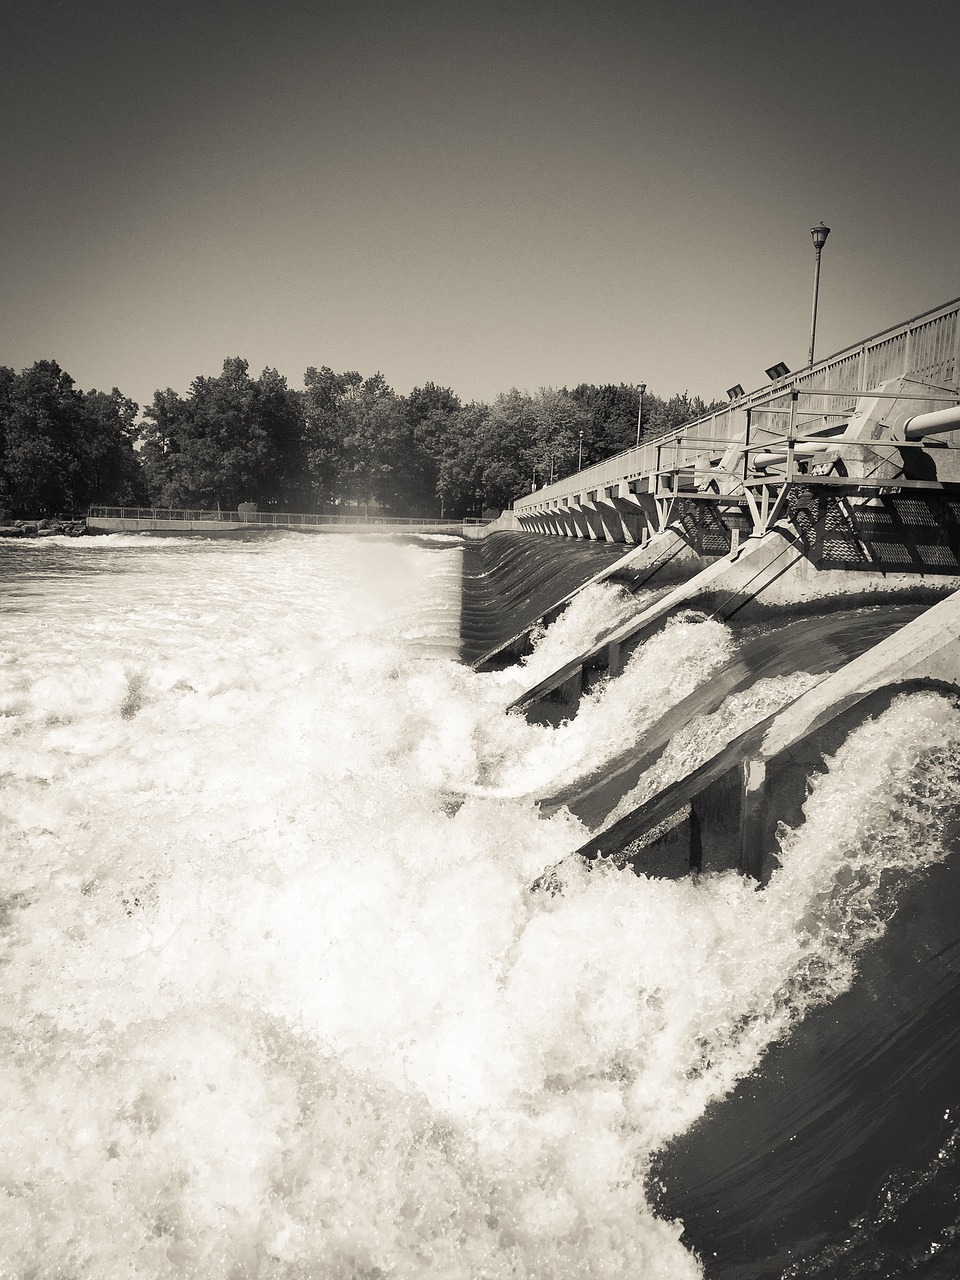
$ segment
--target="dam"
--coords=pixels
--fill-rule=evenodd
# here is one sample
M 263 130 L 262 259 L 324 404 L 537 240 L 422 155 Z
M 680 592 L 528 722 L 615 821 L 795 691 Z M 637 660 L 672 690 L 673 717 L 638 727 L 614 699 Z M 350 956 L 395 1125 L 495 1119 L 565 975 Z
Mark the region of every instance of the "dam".
M 522 497 L 468 549 L 464 579 L 463 656 L 479 670 L 531 672 L 509 706 L 531 724 L 574 727 L 581 716 L 610 741 L 601 761 L 530 792 L 544 813 L 572 812 L 592 833 L 570 857 L 537 879 L 535 891 L 562 895 L 569 862 L 668 878 L 738 873 L 772 891 L 786 846 L 810 821 L 811 790 L 829 762 L 906 697 L 943 699 L 955 706 L 960 693 L 960 304 L 952 302 L 733 402 L 727 408 Z M 811 1009 L 724 1098 L 658 1156 L 651 1176 L 664 1212 L 678 1216 L 709 1280 L 916 1275 L 938 1280 L 960 1274 L 960 1072 L 960 858 L 956 806 L 946 805 L 943 861 L 911 877 L 881 863 L 863 886 L 886 922 L 835 999 Z M 735 651 L 690 693 L 650 712 L 639 729 L 611 693 L 655 645 L 690 625 L 725 624 L 737 638 Z M 623 607 L 613 618 L 585 617 L 580 647 L 553 664 L 536 660 L 545 631 L 601 584 L 618 588 Z M 678 750 L 693 724 L 709 724 L 695 749 Z
M 151 522 L 90 537 L 22 536 L 0 541 L 0 1089 L 0 1273 L 11 1276 L 268 1277 L 615 1280 L 951 1280 L 959 1273 L 960 1103 L 957 1078 L 960 762 L 953 485 L 956 313 L 948 307 L 847 353 L 842 398 L 809 423 L 789 380 L 732 404 L 729 421 L 653 447 L 652 472 L 612 459 L 606 485 L 568 476 L 566 500 L 538 489 L 489 526 L 341 531 L 336 537 L 198 513 L 219 528 L 159 530 L 155 511 L 120 517 Z M 767 394 L 785 416 L 755 446 Z
M 746 740 L 719 760 L 706 763 L 686 868 L 721 865 L 735 843 L 738 867 L 762 879 L 764 852 L 773 832 L 764 810 L 771 751 L 781 756 L 855 703 L 901 685 L 960 685 L 960 454 L 960 328 L 956 301 L 778 382 L 676 432 L 518 499 L 508 517 L 477 532 L 484 540 L 464 583 L 465 658 L 481 669 L 515 661 L 528 644 L 533 628 L 556 616 L 583 583 L 617 583 L 638 602 L 614 627 L 591 638 L 589 646 L 533 683 L 511 705 L 528 716 L 571 716 L 591 683 L 617 676 L 638 646 L 680 610 L 694 608 L 739 627 L 770 627 L 799 613 L 821 615 L 890 603 L 919 605 L 910 617 L 887 610 L 893 633 L 883 636 L 873 624 L 834 622 L 823 679 L 758 735 L 751 755 Z M 640 837 L 646 820 L 624 821 L 584 849 L 585 856 L 615 853 Z M 777 669 L 778 642 L 767 637 L 763 662 L 738 672 L 745 682 Z M 824 651 L 828 637 L 810 627 L 792 645 Z M 618 763 L 601 787 L 612 800 L 612 772 L 620 771 L 623 785 L 644 770 Z M 722 781 L 736 754 L 744 776 L 738 789 Z M 522 583 L 522 592 L 502 585 L 508 579 Z

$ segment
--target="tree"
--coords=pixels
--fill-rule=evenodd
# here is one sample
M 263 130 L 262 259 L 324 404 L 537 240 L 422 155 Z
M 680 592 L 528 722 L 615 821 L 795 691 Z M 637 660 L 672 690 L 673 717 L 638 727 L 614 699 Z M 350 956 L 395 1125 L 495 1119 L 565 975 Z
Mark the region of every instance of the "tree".
M 92 390 L 84 394 L 81 421 L 81 471 L 88 496 L 87 503 L 124 506 L 144 504 L 149 501 L 146 479 L 133 445 L 140 432 L 135 421 L 139 407 L 137 403 L 125 397 L 116 387 L 109 393 Z
M 275 370 L 266 368 L 256 381 L 249 377 L 247 360 L 237 357 L 225 360 L 219 378 L 199 377 L 192 382 L 188 396 L 183 400 L 171 389 L 155 393 L 153 404 L 145 411 L 144 465 L 156 498 L 164 505 L 235 510 L 241 501 L 252 501 L 270 507 L 302 505 L 306 479 L 302 402 Z
M 557 478 L 576 470 L 582 440 L 584 464 L 591 460 L 592 432 L 591 417 L 566 389 L 542 388 L 530 405 L 533 436 L 530 447 L 532 482 L 535 471 L 537 485 L 548 483 L 552 477 Z
M 397 455 L 407 431 L 396 395 L 379 372 L 366 379 L 349 376 L 341 407 L 345 429 L 344 442 L 343 495 L 366 507 L 371 503 L 391 505 L 395 499 L 396 481 L 395 474 Z
M 570 394 L 590 420 L 584 434 L 584 465 L 588 465 L 617 453 L 635 444 L 640 395 L 638 386 L 620 383 L 599 385 L 580 384 Z M 644 395 L 644 419 L 646 420 L 653 396 Z
M 674 431 L 692 421 L 723 407 L 723 401 L 705 402 L 700 396 L 691 396 L 685 391 L 673 396 L 668 400 L 664 400 L 657 396 L 644 396 L 643 431 L 643 441 L 655 440 Z
M 8 508 L 13 508 L 12 480 L 8 479 L 6 468 L 6 444 L 9 419 L 12 411 L 11 400 L 17 376 L 12 368 L 0 365 L 0 512 L 4 512 L 0 519 L 4 520 L 8 519 Z
M 529 491 L 540 451 L 533 447 L 536 427 L 532 401 L 528 394 L 514 389 L 497 397 L 485 419 L 479 425 L 477 459 L 480 471 L 479 482 L 484 508 L 502 508 L 508 506 L 517 494 Z
M 335 373 L 329 366 L 307 368 L 302 392 L 292 391 L 277 370 L 268 367 L 254 380 L 244 358 L 225 359 L 219 377 L 197 376 L 185 397 L 169 388 L 156 392 L 139 428 L 136 423 L 137 406 L 117 390 L 81 392 L 54 361 L 41 361 L 20 374 L 0 366 L 0 505 L 30 515 L 81 509 L 92 502 L 123 505 L 151 500 L 163 506 L 235 509 L 245 499 L 273 509 L 317 510 L 348 501 L 408 515 L 466 515 L 507 506 L 517 495 L 574 471 L 581 457 L 584 467 L 634 444 L 640 388 L 629 384 L 540 389 L 534 397 L 515 388 L 488 403 L 463 404 L 452 389 L 428 382 L 399 397 L 381 374 Z M 654 439 L 719 406 L 683 392 L 666 400 L 648 391 L 643 400 L 643 439 Z
M 5 485 L 14 510 L 20 514 L 45 515 L 74 509 L 79 469 L 78 444 L 83 403 L 71 377 L 54 361 L 39 361 L 13 379 L 7 389 L 4 456 Z
M 134 448 L 136 405 L 115 389 L 111 393 L 77 391 L 73 379 L 54 361 L 43 360 L 17 374 L 9 369 L 0 370 L 0 488 L 5 504 L 24 517 L 82 511 L 93 502 L 114 505 L 141 501 L 147 494 Z
M 344 471 L 346 446 L 345 442 L 346 426 L 342 405 L 349 387 L 362 381 L 359 373 L 335 374 L 329 366 L 323 366 L 319 371 L 311 366 L 306 371 L 304 378 L 305 388 L 302 397 L 305 464 L 311 503 L 322 511 L 332 502 L 339 501 Z
M 253 402 L 252 411 L 262 437 L 260 443 L 259 501 L 269 506 L 298 510 L 304 506 L 309 488 L 306 471 L 302 404 L 299 396 L 290 390 L 285 379 L 274 368 L 265 368 L 253 385 Z
M 461 403 L 453 391 L 428 382 L 422 387 L 415 387 L 403 401 L 404 416 L 412 431 L 411 450 L 406 467 L 409 499 L 412 511 L 426 515 L 434 513 L 438 498 L 442 512 L 446 515 L 451 495 L 441 480 L 443 461 L 451 442 L 451 434 L 455 435 Z
M 484 505 L 483 443 L 487 432 L 491 412 L 489 406 L 481 402 L 472 402 L 459 410 L 448 425 L 443 438 L 437 473 L 437 489 L 444 502 L 444 514 L 451 517 L 480 516 Z
M 570 393 L 589 416 L 590 426 L 584 435 L 584 466 L 627 449 L 635 444 L 640 403 L 639 386 L 622 384 L 596 386 L 581 383 Z M 652 391 L 646 390 L 643 397 L 642 430 L 641 441 L 649 442 L 673 431 L 690 421 L 721 407 L 724 402 L 716 401 L 707 404 L 698 396 L 691 397 L 686 391 L 665 400 Z

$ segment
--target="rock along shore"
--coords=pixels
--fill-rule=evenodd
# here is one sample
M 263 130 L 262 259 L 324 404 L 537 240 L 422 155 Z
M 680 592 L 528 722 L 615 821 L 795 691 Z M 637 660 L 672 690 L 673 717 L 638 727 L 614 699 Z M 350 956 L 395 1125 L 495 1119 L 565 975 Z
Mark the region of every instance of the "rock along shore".
M 29 538 L 53 536 L 63 536 L 78 537 L 87 534 L 85 519 L 44 518 L 39 520 L 18 520 L 0 523 L 0 538 Z

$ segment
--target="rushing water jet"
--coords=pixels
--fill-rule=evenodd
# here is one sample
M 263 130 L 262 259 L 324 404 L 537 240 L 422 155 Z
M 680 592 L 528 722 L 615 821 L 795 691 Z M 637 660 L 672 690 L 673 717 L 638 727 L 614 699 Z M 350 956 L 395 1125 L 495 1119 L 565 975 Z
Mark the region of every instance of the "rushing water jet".
M 544 816 L 533 794 L 603 765 L 600 725 L 614 715 L 641 736 L 654 713 L 710 679 L 740 642 L 722 625 L 682 620 L 646 643 L 568 726 L 532 726 L 503 710 L 517 692 L 517 672 L 477 673 L 459 663 L 461 548 L 289 535 L 239 545 L 123 537 L 0 547 L 4 625 L 0 662 L 0 838 L 3 847 L 2 1094 L 9 1102 L 0 1140 L 3 1269 L 13 1276 L 400 1276 L 698 1276 L 701 1267 L 674 1223 L 651 1208 L 645 1175 L 653 1155 L 763 1062 L 767 1046 L 853 982 L 862 948 L 881 935 L 894 900 L 870 891 L 886 875 L 910 877 L 945 856 L 939 815 L 951 805 L 960 716 L 945 698 L 902 699 L 837 755 L 815 789 L 805 823 L 783 839 L 781 867 L 764 891 L 734 872 L 673 881 L 566 866 L 560 895 L 530 894 L 530 883 L 584 840 L 587 829 L 565 809 Z M 572 610 L 545 631 L 543 654 L 573 653 L 591 619 Z M 598 588 L 589 611 L 620 608 L 619 587 Z M 445 800 L 473 789 L 455 812 Z

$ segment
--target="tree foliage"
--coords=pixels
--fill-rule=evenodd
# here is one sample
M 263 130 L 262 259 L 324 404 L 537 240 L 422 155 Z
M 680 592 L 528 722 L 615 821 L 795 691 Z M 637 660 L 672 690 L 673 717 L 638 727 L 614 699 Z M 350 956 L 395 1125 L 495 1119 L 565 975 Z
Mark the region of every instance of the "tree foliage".
M 242 502 L 254 502 L 263 509 L 325 512 L 351 507 L 414 516 L 469 516 L 502 509 L 520 495 L 635 444 L 640 388 L 629 384 L 540 389 L 534 394 L 512 388 L 490 402 L 463 403 L 453 390 L 428 381 L 403 397 L 381 375 L 308 367 L 302 390 L 292 389 L 274 368 L 252 378 L 245 358 L 230 357 L 218 376 L 198 375 L 183 397 L 171 388 L 157 391 L 138 426 L 136 405 L 118 392 L 80 392 L 56 362 L 42 361 L 20 374 L 0 367 L 0 500 L 26 514 L 81 509 L 91 503 L 152 503 L 159 506 L 233 510 Z M 643 397 L 642 435 L 652 440 L 714 407 L 685 392 L 665 400 L 648 390 Z
M 267 505 L 295 506 L 301 501 L 304 473 L 304 439 L 302 406 L 277 371 L 266 368 L 257 380 L 250 379 L 247 360 L 237 357 L 225 359 L 220 377 L 196 377 L 184 399 L 170 389 L 156 392 L 151 406 L 145 412 L 143 463 L 154 498 L 162 506 L 236 509 L 240 502 L 254 500 Z
M 0 506 L 17 516 L 41 516 L 80 512 L 93 504 L 133 504 L 148 500 L 147 488 L 135 450 L 137 405 L 114 388 L 111 392 L 78 391 L 72 378 L 54 361 L 42 360 L 18 374 L 8 368 L 0 369 Z

